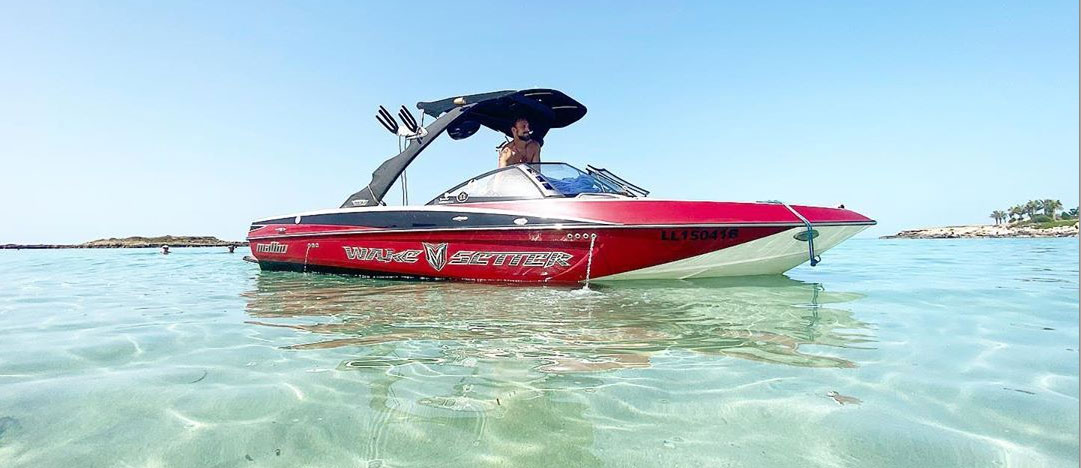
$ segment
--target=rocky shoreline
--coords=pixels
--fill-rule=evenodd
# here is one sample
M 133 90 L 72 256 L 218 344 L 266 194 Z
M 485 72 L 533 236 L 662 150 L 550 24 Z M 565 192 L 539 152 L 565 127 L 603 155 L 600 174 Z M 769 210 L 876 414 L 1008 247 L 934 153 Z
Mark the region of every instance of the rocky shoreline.
M 1078 237 L 1079 225 L 1075 221 L 1074 225 L 1045 228 L 1040 228 L 1029 226 L 1014 226 L 1002 224 L 996 225 L 973 225 L 951 226 L 909 230 L 902 231 L 894 235 L 882 236 L 881 239 L 942 239 L 965 238 L 1044 238 L 1067 237 Z
M 91 248 L 159 248 L 165 244 L 172 248 L 195 247 L 214 247 L 245 246 L 249 243 L 245 241 L 225 241 L 212 236 L 168 236 L 146 237 L 138 236 L 123 238 L 98 239 L 80 244 L 0 244 L 0 249 L 68 249 Z

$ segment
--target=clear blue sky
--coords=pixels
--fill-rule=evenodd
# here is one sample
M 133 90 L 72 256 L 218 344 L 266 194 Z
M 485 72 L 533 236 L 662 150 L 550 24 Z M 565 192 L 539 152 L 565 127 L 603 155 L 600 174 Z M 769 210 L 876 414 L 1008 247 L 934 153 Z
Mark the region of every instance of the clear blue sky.
M 335 206 L 368 182 L 372 169 L 396 152 L 396 141 L 373 120 L 374 108 L 506 88 L 551 87 L 565 91 L 591 109 L 582 122 L 547 137 L 543 158 L 608 167 L 652 190 L 657 197 L 723 200 L 779 199 L 795 203 L 845 205 L 879 220 L 874 236 L 910 227 L 987 222 L 990 211 L 1033 198 L 1058 198 L 1069 208 L 1078 204 L 1078 5 L 1076 1 L 1006 2 L 706 2 L 672 7 L 655 2 L 481 3 L 441 2 L 400 9 L 399 2 L 8 2 L 0 14 L 0 242 L 76 242 L 113 235 L 206 234 L 240 240 L 253 218 Z M 422 202 L 472 174 L 494 167 L 498 134 L 485 132 L 458 143 L 441 137 L 409 171 L 412 200 Z

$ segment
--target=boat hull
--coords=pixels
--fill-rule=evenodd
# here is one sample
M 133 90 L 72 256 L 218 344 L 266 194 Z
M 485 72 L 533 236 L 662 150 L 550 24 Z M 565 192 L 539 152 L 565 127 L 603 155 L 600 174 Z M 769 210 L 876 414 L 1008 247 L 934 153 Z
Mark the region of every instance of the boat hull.
M 809 260 L 808 221 L 812 225 L 815 254 L 820 254 L 876 222 L 850 210 L 765 203 L 713 202 L 631 199 L 572 199 L 465 204 L 446 206 L 345 208 L 254 221 L 248 236 L 254 255 L 263 269 L 344 273 L 376 277 L 423 278 L 487 281 L 575 283 L 588 280 L 667 279 L 779 274 Z
M 701 226 L 656 227 L 596 226 L 586 228 L 417 231 L 400 232 L 384 231 L 337 233 L 332 231 L 252 240 L 251 247 L 262 269 L 342 273 L 374 277 L 450 279 L 485 281 L 576 283 L 587 279 L 604 280 L 670 279 L 773 274 L 781 273 L 809 260 L 807 242 L 796 238 L 807 229 L 788 226 Z M 815 251 L 821 253 L 864 229 L 865 225 L 816 225 Z

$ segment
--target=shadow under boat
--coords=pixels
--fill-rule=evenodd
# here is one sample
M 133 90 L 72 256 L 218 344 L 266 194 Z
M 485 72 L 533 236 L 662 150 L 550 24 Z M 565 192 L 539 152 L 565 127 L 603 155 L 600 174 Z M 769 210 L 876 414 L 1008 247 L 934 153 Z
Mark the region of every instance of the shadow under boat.
M 358 357 L 340 362 L 339 369 L 384 368 L 413 363 L 431 364 L 491 360 L 528 360 L 536 370 L 553 373 L 588 372 L 649 367 L 651 358 L 661 352 L 682 352 L 731 357 L 799 367 L 856 367 L 855 362 L 836 356 L 839 352 L 815 352 L 804 349 L 813 345 L 817 350 L 867 347 L 874 340 L 869 326 L 838 305 L 862 298 L 860 294 L 828 291 L 820 284 L 797 281 L 783 275 L 663 281 L 632 281 L 594 286 L 589 291 L 578 287 L 517 287 L 501 284 L 368 280 L 346 277 L 265 272 L 257 276 L 255 289 L 244 293 L 252 325 L 290 328 L 314 337 L 310 343 L 283 346 L 295 350 L 358 347 Z M 436 354 L 415 355 L 400 349 L 415 343 L 438 343 Z

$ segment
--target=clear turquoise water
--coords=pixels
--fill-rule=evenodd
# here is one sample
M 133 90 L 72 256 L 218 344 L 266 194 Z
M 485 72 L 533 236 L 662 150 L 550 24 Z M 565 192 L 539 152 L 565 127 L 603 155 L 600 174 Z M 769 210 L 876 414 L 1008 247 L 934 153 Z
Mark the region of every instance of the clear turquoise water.
M 1006 240 L 854 240 L 826 254 L 819 268 L 802 267 L 783 277 L 714 281 L 629 283 L 582 290 L 431 282 L 392 282 L 296 273 L 266 273 L 218 249 L 178 249 L 167 257 L 150 250 L 0 251 L 0 466 L 917 466 L 1078 466 L 1078 239 Z

